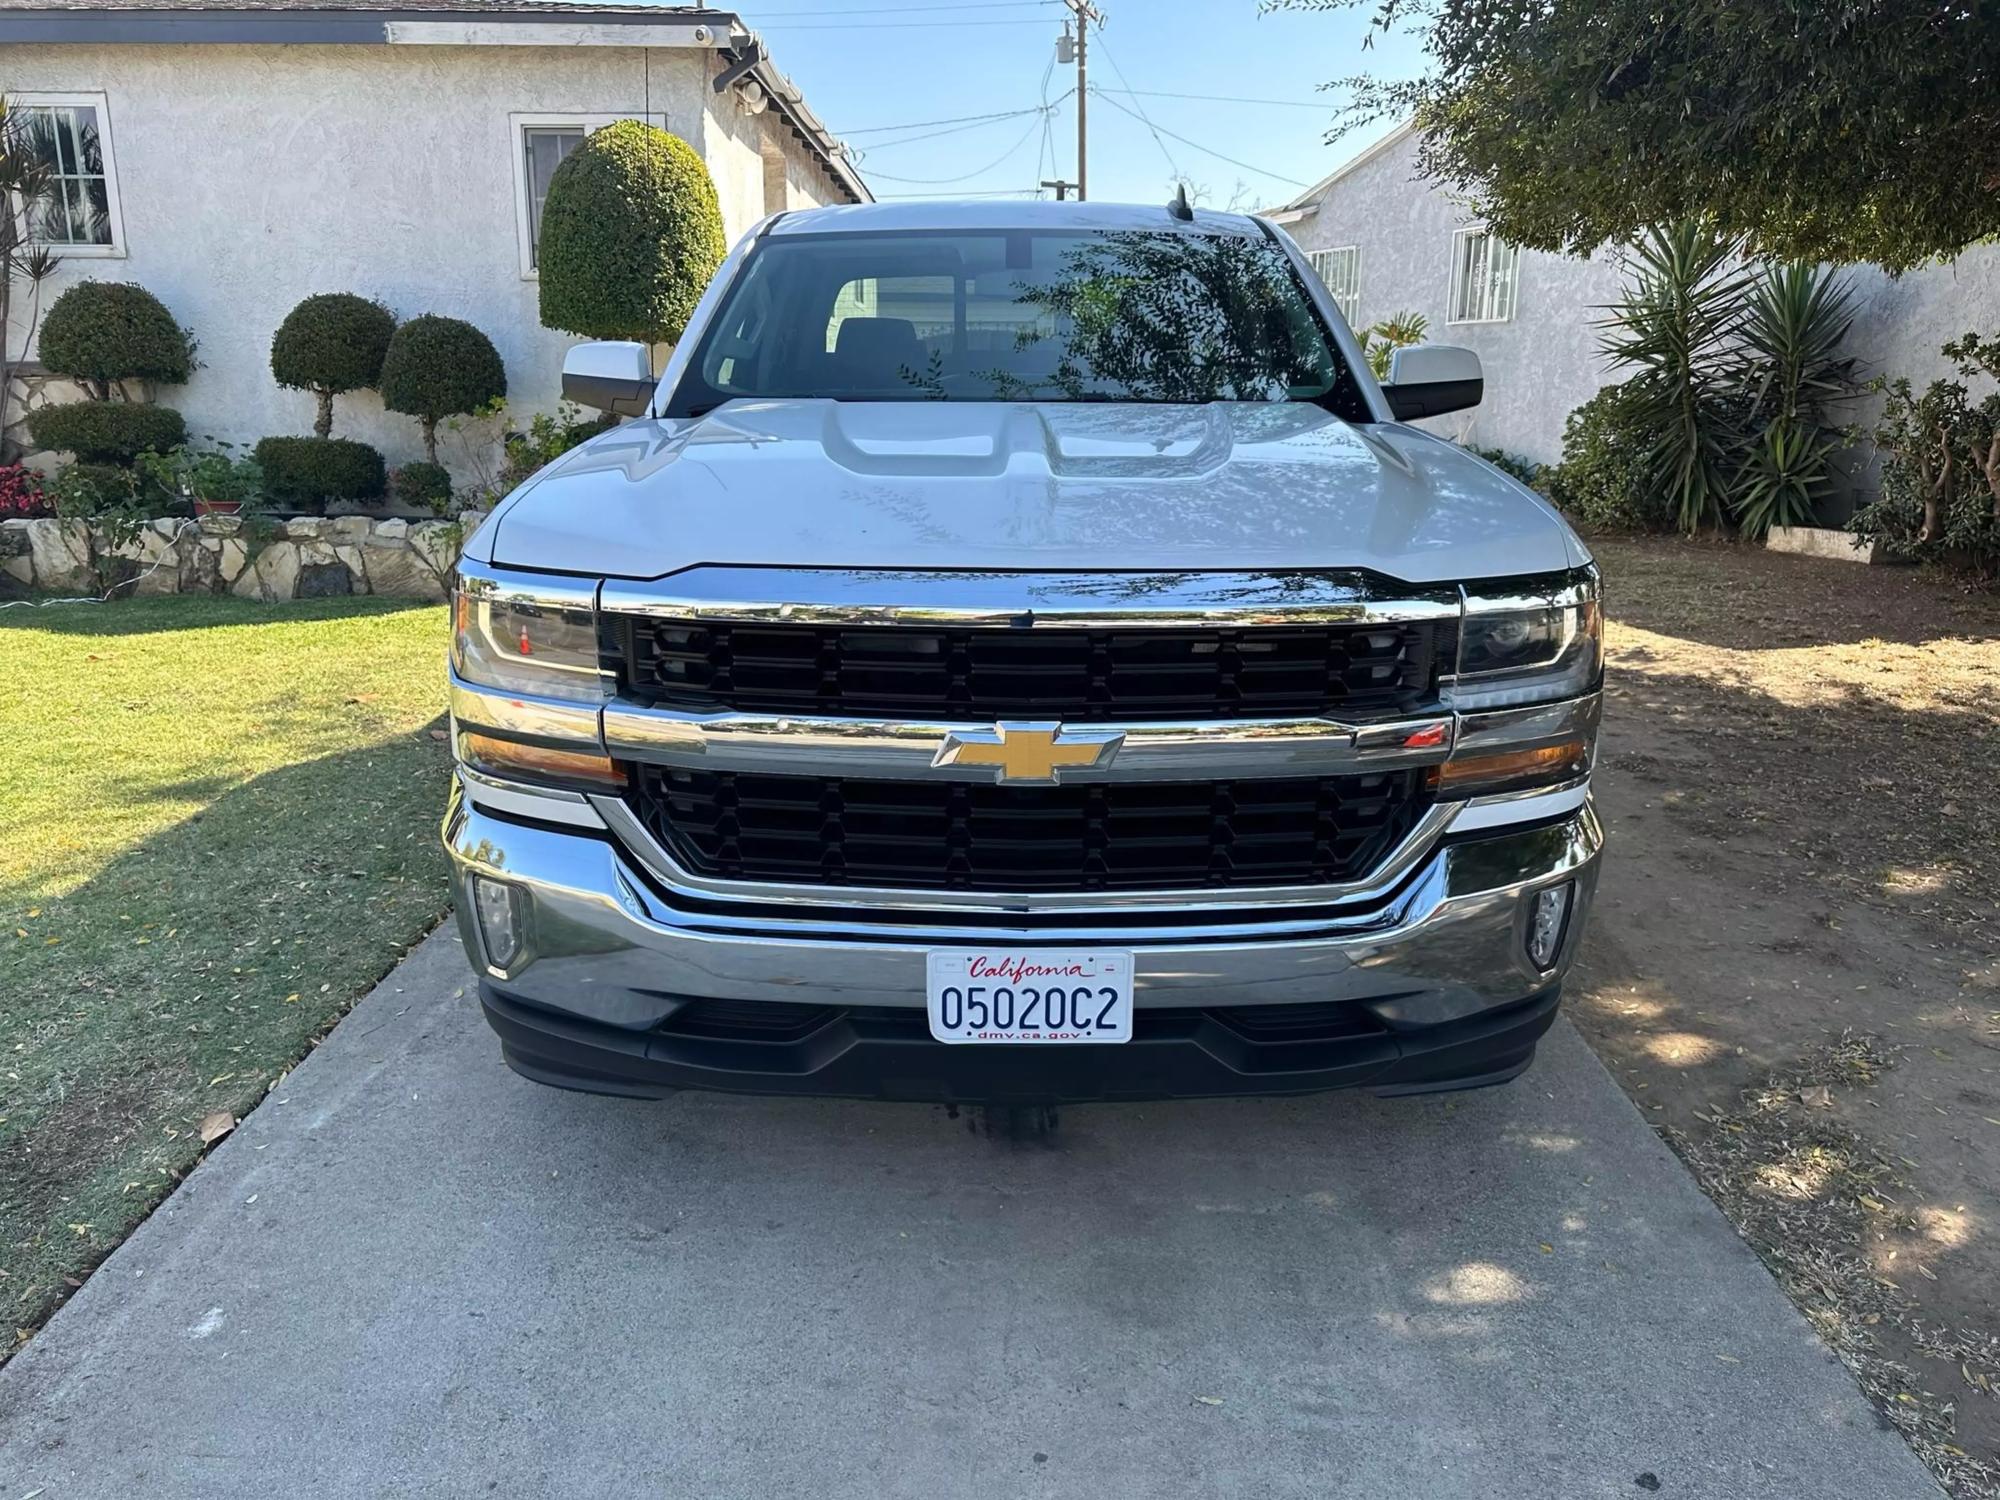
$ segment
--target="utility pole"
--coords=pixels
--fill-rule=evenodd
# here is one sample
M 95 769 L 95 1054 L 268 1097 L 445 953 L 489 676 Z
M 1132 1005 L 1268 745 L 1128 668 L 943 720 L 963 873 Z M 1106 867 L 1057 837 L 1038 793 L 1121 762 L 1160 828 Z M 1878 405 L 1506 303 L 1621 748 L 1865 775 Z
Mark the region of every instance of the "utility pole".
M 1039 185 L 1044 188 L 1051 188 L 1055 190 L 1057 201 L 1065 201 L 1067 190 L 1078 185 L 1062 179 L 1042 180 Z
M 1074 60 L 1076 68 L 1077 136 L 1077 197 L 1079 201 L 1087 199 L 1087 39 L 1089 25 L 1094 22 L 1101 25 L 1105 17 L 1090 0 L 1062 0 L 1075 18 Z

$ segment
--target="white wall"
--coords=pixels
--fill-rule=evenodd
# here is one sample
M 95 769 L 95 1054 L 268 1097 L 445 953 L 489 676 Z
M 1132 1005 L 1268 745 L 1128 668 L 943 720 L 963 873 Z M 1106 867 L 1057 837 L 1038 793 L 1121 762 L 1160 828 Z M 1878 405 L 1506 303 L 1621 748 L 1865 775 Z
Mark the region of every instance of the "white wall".
M 1316 212 L 1287 227 L 1308 251 L 1357 244 L 1361 249 L 1359 328 L 1406 308 L 1428 315 L 1430 341 L 1463 344 L 1480 352 L 1486 375 L 1486 400 L 1475 411 L 1423 424 L 1481 446 L 1498 446 L 1544 462 L 1559 458 L 1562 427 L 1567 413 L 1610 381 L 1625 378 L 1596 352 L 1602 309 L 1618 296 L 1621 278 L 1614 258 L 1602 253 L 1585 261 L 1523 250 L 1514 317 L 1502 324 L 1447 324 L 1452 231 L 1476 220 L 1415 172 L 1418 138 L 1411 134 L 1365 162 L 1327 189 Z M 1849 268 L 1856 290 L 1856 317 L 1847 348 L 1861 363 L 1863 375 L 1908 375 L 1918 385 L 1955 372 L 1938 348 L 1966 332 L 2000 333 L 2000 246 L 1982 245 L 1947 263 L 1892 277 L 1873 265 Z M 1871 467 L 1862 460 L 1852 485 L 1865 494 L 1874 482 Z M 1863 401 L 1846 415 L 1869 420 L 1878 403 Z M 1844 494 L 1829 505 L 1829 519 L 1837 519 L 1850 501 Z M 1977 378 L 1969 382 L 1978 398 L 1990 387 Z
M 1358 329 L 1408 309 L 1429 317 L 1428 341 L 1464 345 L 1480 353 L 1486 379 L 1485 401 L 1473 411 L 1423 424 L 1477 446 L 1500 447 L 1546 463 L 1559 457 L 1562 423 L 1569 410 L 1596 392 L 1610 377 L 1596 349 L 1595 307 L 1611 300 L 1617 289 L 1617 270 L 1605 260 L 1576 261 L 1529 250 L 1521 253 L 1513 318 L 1504 323 L 1448 324 L 1453 231 L 1478 221 L 1416 174 L 1417 137 L 1410 134 L 1332 184 L 1316 212 L 1287 227 L 1306 250 L 1360 246 Z
M 539 326 L 536 282 L 522 277 L 516 222 L 513 113 L 646 116 L 701 149 L 714 174 L 731 240 L 765 213 L 761 133 L 783 129 L 775 112 L 749 118 L 708 88 L 715 60 L 706 52 L 599 47 L 29 45 L 9 47 L 0 59 L 0 90 L 104 92 L 128 255 L 121 259 L 72 260 L 58 275 L 55 290 L 79 279 L 136 281 L 156 294 L 198 338 L 201 367 L 187 387 L 163 389 L 158 399 L 185 412 L 191 432 L 240 442 L 311 431 L 314 398 L 275 386 L 267 366 L 271 335 L 290 307 L 313 291 L 352 291 L 383 300 L 403 318 L 429 311 L 467 319 L 491 336 L 507 367 L 510 405 L 527 412 L 556 404 L 562 353 L 575 339 Z M 421 455 L 418 427 L 365 392 L 335 398 L 335 434 L 376 444 L 392 465 Z M 456 440 L 441 435 L 441 457 L 465 469 Z M 839 201 L 831 183 L 815 172 L 819 201 Z

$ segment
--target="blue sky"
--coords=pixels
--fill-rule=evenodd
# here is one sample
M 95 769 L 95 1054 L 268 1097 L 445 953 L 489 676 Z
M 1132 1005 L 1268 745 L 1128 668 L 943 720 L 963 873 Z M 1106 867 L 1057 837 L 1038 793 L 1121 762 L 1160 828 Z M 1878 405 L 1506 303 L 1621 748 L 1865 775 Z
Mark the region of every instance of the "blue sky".
M 1325 144 L 1335 97 L 1317 86 L 1357 72 L 1404 77 L 1422 61 L 1414 41 L 1398 35 L 1361 50 L 1374 7 L 1333 13 L 1260 15 L 1256 0 L 1098 0 L 1106 25 L 1091 36 L 1090 82 L 1109 93 L 1090 99 L 1091 197 L 1164 202 L 1175 176 L 1187 178 L 1213 206 L 1259 207 L 1284 201 L 1390 128 L 1387 122 Z M 1054 170 L 1043 150 L 1043 120 L 1033 113 L 953 127 L 928 123 L 1039 107 L 1072 89 L 1074 66 L 1050 64 L 1067 10 L 1053 0 L 799 0 L 737 5 L 745 24 L 763 34 L 773 61 L 803 89 L 810 108 L 861 152 L 860 168 L 879 195 L 984 193 L 1031 188 L 1043 177 L 1075 177 L 1075 99 L 1065 99 L 1048 119 Z M 1170 97 L 1189 93 L 1281 102 L 1250 103 Z

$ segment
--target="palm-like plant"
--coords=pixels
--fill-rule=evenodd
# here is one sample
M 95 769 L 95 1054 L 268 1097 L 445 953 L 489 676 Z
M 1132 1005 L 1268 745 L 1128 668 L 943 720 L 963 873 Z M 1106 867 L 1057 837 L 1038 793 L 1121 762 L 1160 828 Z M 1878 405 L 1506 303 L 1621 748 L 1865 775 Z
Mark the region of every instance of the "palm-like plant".
M 1767 269 L 1747 295 L 1741 342 L 1751 430 L 1735 494 L 1739 522 L 1746 536 L 1762 536 L 1771 526 L 1807 524 L 1832 480 L 1832 459 L 1841 439 L 1827 422 L 1829 406 L 1854 393 L 1855 361 L 1840 352 L 1853 322 L 1851 284 L 1844 276 L 1809 264 L 1796 262 Z
M 1391 357 L 1395 349 L 1423 343 L 1427 335 L 1429 318 L 1420 312 L 1401 309 L 1362 331 L 1361 342 L 1364 355 L 1377 379 L 1384 381 L 1388 379 Z
M 32 341 L 39 316 L 39 287 L 56 270 L 57 256 L 30 237 L 30 230 L 52 198 L 56 185 L 50 163 L 56 158 L 47 139 L 47 120 L 10 108 L 4 94 L 0 94 L 0 444 L 7 429 L 9 395 L 16 360 L 10 342 L 14 326 L 17 282 L 28 291 L 31 311 L 20 338 L 22 353 Z
M 1634 368 L 1634 420 L 1646 437 L 1645 459 L 1656 483 L 1669 498 L 1681 528 L 1689 533 L 1728 520 L 1730 483 L 1742 437 L 1741 342 L 1751 278 L 1742 265 L 1740 243 L 1702 220 L 1655 227 L 1631 250 L 1634 278 L 1604 324 L 1599 347 L 1617 364 Z

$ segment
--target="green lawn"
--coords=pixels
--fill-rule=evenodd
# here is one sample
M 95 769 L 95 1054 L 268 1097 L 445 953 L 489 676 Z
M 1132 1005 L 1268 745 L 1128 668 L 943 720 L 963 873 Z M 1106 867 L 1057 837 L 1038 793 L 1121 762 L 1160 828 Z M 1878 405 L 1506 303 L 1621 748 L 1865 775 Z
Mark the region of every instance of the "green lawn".
M 360 598 L 271 607 L 226 598 L 163 598 L 0 612 L 0 1146 L 0 1308 L 23 1338 L 176 1182 L 201 1152 L 198 1123 L 216 1110 L 241 1116 L 446 909 L 445 865 L 436 837 L 449 766 L 442 731 L 444 610 Z

